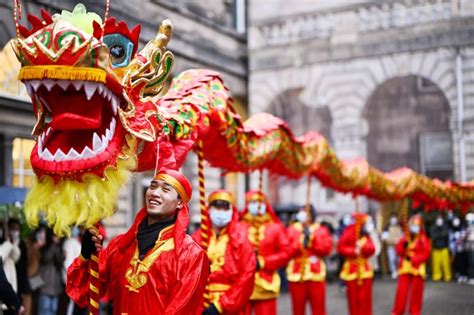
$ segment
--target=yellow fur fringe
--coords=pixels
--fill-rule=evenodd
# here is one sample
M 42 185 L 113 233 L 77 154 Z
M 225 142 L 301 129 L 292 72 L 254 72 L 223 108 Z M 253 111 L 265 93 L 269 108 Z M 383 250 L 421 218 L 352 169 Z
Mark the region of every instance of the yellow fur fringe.
M 81 67 L 61 66 L 45 65 L 47 66 L 26 66 L 21 68 L 18 76 L 19 80 L 49 79 L 72 80 L 88 81 L 101 82 L 106 82 L 106 72 L 101 69 Z
M 116 203 L 121 186 L 127 182 L 130 176 L 131 172 L 136 166 L 135 146 L 137 142 L 132 138 L 127 136 L 127 142 L 128 146 L 125 150 L 124 155 L 128 157 L 127 159 L 118 159 L 116 168 L 110 167 L 105 170 L 105 176 L 103 179 L 91 174 L 85 175 L 82 182 L 69 180 L 65 180 L 55 185 L 51 177 L 46 176 L 40 181 L 35 183 L 33 187 L 29 192 L 25 201 L 25 216 L 27 221 L 30 226 L 34 227 L 38 226 L 40 213 L 44 213 L 47 222 L 53 229 L 55 234 L 62 236 L 70 234 L 70 229 L 72 225 L 82 225 L 88 228 L 93 226 L 100 220 L 114 214 Z

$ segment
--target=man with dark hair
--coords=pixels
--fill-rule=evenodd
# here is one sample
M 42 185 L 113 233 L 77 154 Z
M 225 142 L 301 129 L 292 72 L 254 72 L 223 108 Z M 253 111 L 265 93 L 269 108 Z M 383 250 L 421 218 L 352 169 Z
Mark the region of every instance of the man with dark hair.
M 167 314 L 193 314 L 198 307 L 203 295 L 209 272 L 209 263 L 206 253 L 185 233 L 189 223 L 189 213 L 188 204 L 192 190 L 191 185 L 185 176 L 175 170 L 166 170 L 158 173 L 151 183 L 145 195 L 146 207 L 139 212 L 132 227 L 125 233 L 114 238 L 106 248 L 102 250 L 102 236 L 94 228 L 84 235 L 82 243 L 81 256 L 76 259 L 68 270 L 66 290 L 69 296 L 82 307 L 87 306 L 89 301 L 89 261 L 95 249 L 99 249 L 100 295 L 113 301 L 114 314 L 138 314 L 142 315 Z

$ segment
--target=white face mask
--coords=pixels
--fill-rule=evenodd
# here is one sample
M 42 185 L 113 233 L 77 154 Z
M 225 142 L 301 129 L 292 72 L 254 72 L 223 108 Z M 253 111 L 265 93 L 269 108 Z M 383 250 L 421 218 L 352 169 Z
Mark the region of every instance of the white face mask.
M 459 227 L 461 222 L 460 223 L 460 219 L 458 218 L 454 218 L 453 221 L 453 226 L 455 227 Z
M 443 224 L 443 219 L 441 218 L 437 218 L 436 221 L 436 225 L 438 226 L 442 226 Z
M 252 202 L 248 204 L 248 209 L 249 213 L 255 216 L 259 214 L 263 216 L 266 212 L 266 204 L 264 203 L 256 202 Z
M 394 226 L 395 225 L 399 222 L 398 221 L 396 217 L 392 217 L 391 219 L 390 217 L 390 225 Z
M 20 231 L 14 230 L 16 231 L 11 231 L 10 233 L 13 241 L 15 241 L 15 242 L 19 240 L 20 235 Z
M 364 226 L 365 230 L 368 233 L 372 233 L 370 232 L 374 231 L 375 227 L 373 222 L 370 221 L 364 224 L 366 225 Z
M 420 231 L 420 226 L 415 224 L 413 224 L 409 226 L 410 232 L 414 234 L 418 234 Z
M 343 224 L 346 226 L 350 225 L 352 223 L 352 219 L 351 216 L 344 216 L 343 219 Z
M 296 215 L 296 220 L 297 220 L 301 223 L 306 223 L 307 221 L 307 215 L 306 211 L 299 211 Z
M 214 208 L 211 207 L 209 212 L 211 221 L 214 226 L 221 228 L 227 226 L 230 222 L 232 218 L 232 210 L 221 210 Z

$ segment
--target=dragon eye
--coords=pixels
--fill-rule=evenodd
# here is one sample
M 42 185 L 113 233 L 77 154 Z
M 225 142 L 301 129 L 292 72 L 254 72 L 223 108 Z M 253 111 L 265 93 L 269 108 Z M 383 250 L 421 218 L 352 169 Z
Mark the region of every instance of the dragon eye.
M 104 37 L 104 43 L 108 46 L 111 58 L 112 64 L 114 68 L 127 66 L 130 62 L 132 55 L 131 57 L 133 51 L 134 45 L 128 38 L 120 34 L 110 34 L 105 36 Z
M 123 58 L 125 55 L 125 50 L 123 46 L 119 45 L 115 45 L 109 48 L 111 56 L 115 59 L 123 59 Z

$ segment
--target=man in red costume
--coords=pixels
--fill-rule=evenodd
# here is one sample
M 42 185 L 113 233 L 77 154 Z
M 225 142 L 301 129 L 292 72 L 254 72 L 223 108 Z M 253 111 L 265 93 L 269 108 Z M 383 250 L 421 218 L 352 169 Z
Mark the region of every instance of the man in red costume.
M 338 250 L 341 255 L 345 257 L 345 261 L 340 275 L 341 279 L 345 281 L 347 290 L 349 313 L 352 315 L 372 315 L 372 280 L 374 275 L 373 270 L 367 259 L 374 254 L 375 248 L 368 233 L 367 215 L 359 213 L 353 215 L 355 222 L 347 227 L 344 231 L 338 243 Z
M 208 198 L 209 216 L 207 222 L 211 223 L 209 243 L 207 252 L 210 262 L 211 273 L 208 278 L 204 304 L 206 308 L 202 313 L 206 315 L 229 314 L 241 315 L 250 314 L 249 300 L 253 289 L 256 261 L 253 249 L 244 231 L 239 227 L 238 214 L 233 195 L 229 191 L 219 190 L 210 194 Z M 192 235 L 196 242 L 201 243 L 202 239 L 201 234 L 203 230 L 199 229 Z
M 288 229 L 288 234 L 292 251 L 292 258 L 286 270 L 289 283 L 289 289 L 292 301 L 293 315 L 304 315 L 306 303 L 309 299 L 311 305 L 312 315 L 326 315 L 325 288 L 326 267 L 323 258 L 330 253 L 333 244 L 332 237 L 328 229 L 320 224 L 315 222 L 315 215 L 314 210 L 310 207 L 310 218 L 308 218 L 306 208 L 301 208 L 296 216 L 297 222 L 293 223 Z
M 407 304 L 409 292 L 411 292 L 409 311 L 411 315 L 421 315 L 424 284 L 426 276 L 426 261 L 430 258 L 431 246 L 430 241 L 426 235 L 423 223 L 421 216 L 416 215 L 410 219 L 409 226 L 409 230 L 410 234 L 403 236 L 397 244 L 396 249 L 400 259 L 398 272 L 399 274 L 397 290 L 394 307 L 393 306 L 392 315 L 403 315 Z
M 199 306 L 205 287 L 209 271 L 209 264 L 206 254 L 190 236 L 185 234 L 189 221 L 189 211 L 187 203 L 190 199 L 192 188 L 186 177 L 177 171 L 168 170 L 159 172 L 152 181 L 146 193 L 146 207 L 139 212 L 132 227 L 124 234 L 115 237 L 105 249 L 99 251 L 100 295 L 112 300 L 114 314 L 137 314 L 141 315 L 168 314 L 193 314 Z M 81 254 L 68 269 L 66 291 L 71 298 L 82 307 L 88 306 L 90 277 L 89 268 L 91 253 L 96 249 L 101 249 L 102 237 L 92 228 L 83 238 Z
M 286 229 L 279 220 L 272 208 L 265 194 L 259 191 L 249 191 L 246 195 L 246 207 L 243 212 L 242 225 L 250 241 L 257 256 L 257 271 L 255 275 L 255 281 L 252 295 L 250 299 L 252 307 L 257 315 L 273 315 L 277 313 L 277 308 L 276 299 L 280 292 L 280 286 L 281 280 L 277 271 L 288 263 L 291 254 L 287 237 Z

